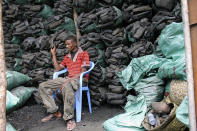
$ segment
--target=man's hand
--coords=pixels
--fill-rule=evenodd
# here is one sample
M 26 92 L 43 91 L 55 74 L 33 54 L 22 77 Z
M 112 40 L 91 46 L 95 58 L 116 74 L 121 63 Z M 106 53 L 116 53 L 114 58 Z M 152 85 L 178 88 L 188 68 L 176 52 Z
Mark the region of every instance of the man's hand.
M 56 46 L 54 45 L 52 49 L 51 47 L 51 54 L 54 55 L 55 55 L 56 51 Z
M 66 80 L 66 82 L 62 84 L 62 87 L 60 88 L 61 92 L 63 88 L 71 81 L 80 77 L 80 74 L 77 75 Z

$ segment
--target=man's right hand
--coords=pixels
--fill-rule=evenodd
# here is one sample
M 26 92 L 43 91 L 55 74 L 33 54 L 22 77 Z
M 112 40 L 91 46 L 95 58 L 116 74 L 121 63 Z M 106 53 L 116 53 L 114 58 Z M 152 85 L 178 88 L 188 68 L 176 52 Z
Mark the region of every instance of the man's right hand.
M 54 55 L 55 55 L 56 51 L 56 46 L 54 45 L 52 49 L 51 47 L 51 54 Z

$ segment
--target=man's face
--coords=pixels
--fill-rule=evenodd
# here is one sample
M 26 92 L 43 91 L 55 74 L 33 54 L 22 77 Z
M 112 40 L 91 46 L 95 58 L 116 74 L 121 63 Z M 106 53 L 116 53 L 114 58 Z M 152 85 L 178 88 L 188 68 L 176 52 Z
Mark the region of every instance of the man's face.
M 77 45 L 77 42 L 76 42 L 72 40 L 67 40 L 65 41 L 66 47 L 69 51 L 73 51 L 73 48 L 74 50 Z

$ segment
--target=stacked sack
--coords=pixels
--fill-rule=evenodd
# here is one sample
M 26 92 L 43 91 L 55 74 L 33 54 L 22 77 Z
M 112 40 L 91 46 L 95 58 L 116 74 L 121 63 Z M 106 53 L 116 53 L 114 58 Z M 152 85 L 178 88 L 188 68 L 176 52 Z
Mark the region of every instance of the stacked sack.
M 27 82 L 31 80 L 31 78 L 26 75 L 22 74 L 18 72 L 12 71 L 6 71 L 7 87 L 6 104 L 6 112 L 8 113 L 15 110 L 20 107 L 24 105 L 27 100 L 31 97 L 31 94 L 37 89 L 34 87 L 25 87 L 21 85 L 23 85 L 27 83 Z

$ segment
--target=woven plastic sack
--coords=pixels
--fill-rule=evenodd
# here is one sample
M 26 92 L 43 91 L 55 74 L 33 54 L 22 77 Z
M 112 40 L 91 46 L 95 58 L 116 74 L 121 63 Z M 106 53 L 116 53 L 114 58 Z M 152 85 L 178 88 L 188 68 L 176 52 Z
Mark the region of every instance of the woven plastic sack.
M 16 130 L 10 123 L 6 122 L 6 131 L 16 131 Z
M 144 131 L 143 127 L 141 125 L 142 121 L 144 120 L 145 114 L 147 110 L 146 102 L 144 96 L 140 95 L 136 96 L 131 96 L 130 94 L 127 98 L 128 102 L 127 101 L 126 105 L 124 109 L 125 109 L 125 113 L 118 115 L 104 122 L 104 127 L 106 131 Z
M 117 15 L 116 19 L 117 17 L 116 21 L 115 21 L 113 26 L 115 27 L 121 24 L 123 20 L 123 18 L 121 10 L 119 9 L 115 6 L 113 6 L 113 9 L 116 11 Z
M 13 95 L 10 91 L 6 91 L 6 112 L 11 112 L 9 111 L 13 109 L 11 108 L 15 108 L 13 107 L 18 103 L 19 99 L 19 98 Z
M 14 71 L 16 71 L 20 72 L 22 69 L 22 63 L 21 59 L 17 58 L 15 58 Z
M 148 76 L 148 77 L 143 79 L 135 85 L 134 89 L 142 95 L 144 95 L 148 107 L 151 107 L 152 102 L 157 102 L 162 100 L 164 96 L 164 88 L 163 84 L 164 84 L 163 80 L 162 80 L 154 74 L 152 76 Z
M 175 79 L 179 79 L 186 80 L 186 65 L 185 54 L 184 39 L 183 28 L 183 24 L 181 23 L 175 23 L 173 22 L 164 29 L 161 34 L 158 43 L 159 47 L 167 60 L 160 68 L 158 72 L 159 77 L 164 78 Z
M 18 109 L 16 108 L 20 107 L 25 104 L 25 103 L 31 96 L 34 90 L 35 92 L 36 90 L 37 89 L 33 87 L 29 87 L 19 86 L 21 87 L 14 88 L 11 92 L 13 95 L 19 98 L 19 101 L 18 102 L 14 108 L 14 109 Z
M 7 90 L 10 90 L 14 88 L 24 84 L 30 80 L 32 79 L 26 75 L 23 74 L 15 71 L 6 71 L 7 86 Z
M 75 24 L 73 20 L 71 18 L 65 17 L 64 22 L 59 26 L 55 29 L 53 30 L 56 31 L 62 29 L 64 29 L 71 32 L 75 34 L 76 32 Z
M 20 37 L 14 36 L 13 37 L 11 41 L 12 44 L 20 44 L 21 42 L 22 41 L 18 38 Z
M 166 61 L 166 59 L 164 58 L 160 58 L 155 55 L 148 55 L 141 57 L 132 59 L 132 60 L 128 66 L 121 72 L 118 73 L 119 79 L 125 89 L 129 90 L 135 87 L 136 84 L 147 74 L 152 70 L 157 69 L 162 65 L 162 63 Z
M 188 98 L 186 95 L 185 97 L 180 105 L 177 109 L 176 111 L 176 115 L 177 119 L 183 123 L 189 128 L 190 127 L 189 122 L 189 118 L 188 103 Z
M 44 5 L 44 7 L 40 13 L 37 15 L 41 15 L 43 18 L 47 19 L 52 16 L 54 15 L 54 14 L 50 6 L 46 5 Z

